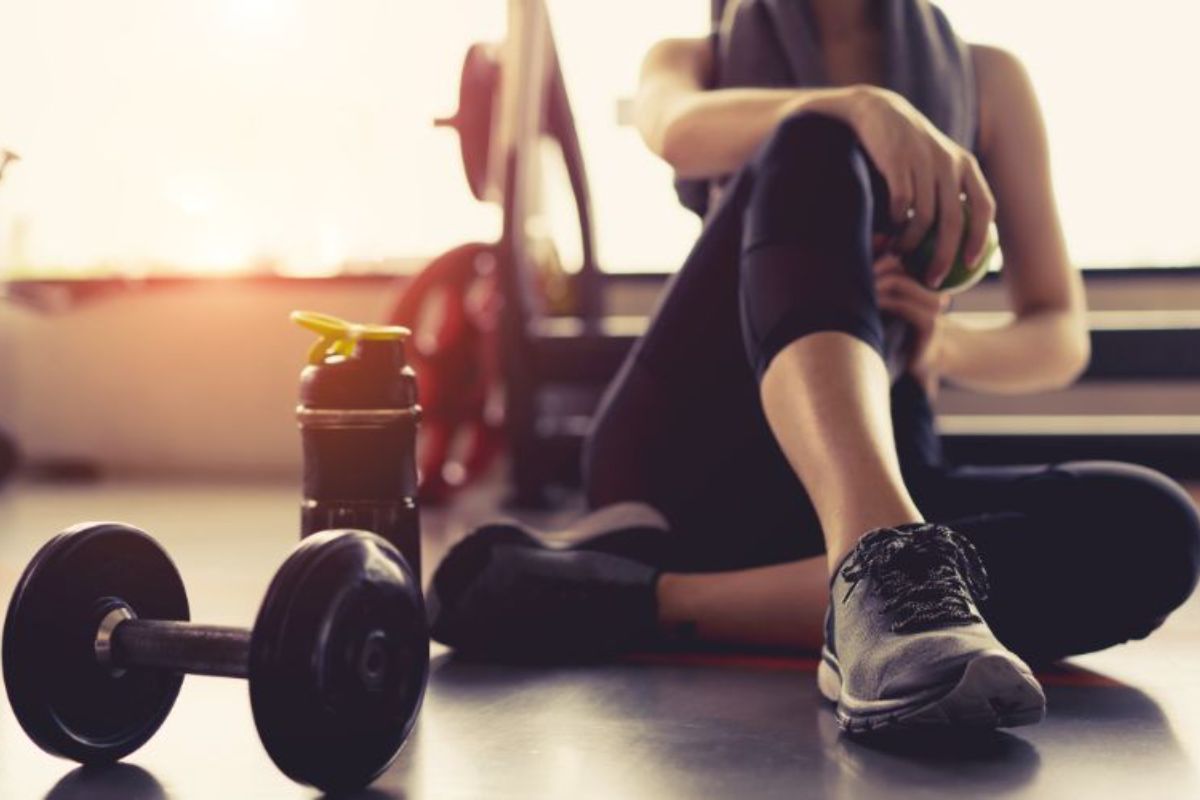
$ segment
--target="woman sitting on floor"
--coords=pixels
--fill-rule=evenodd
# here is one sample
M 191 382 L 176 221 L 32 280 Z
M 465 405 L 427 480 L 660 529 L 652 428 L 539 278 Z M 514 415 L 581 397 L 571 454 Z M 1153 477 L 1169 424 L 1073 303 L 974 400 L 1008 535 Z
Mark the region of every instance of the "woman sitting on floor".
M 1145 637 L 1192 593 L 1200 563 L 1200 521 L 1188 494 L 1163 475 L 1131 464 L 1087 462 L 991 468 L 951 466 L 942 457 L 929 398 L 940 380 L 996 394 L 1043 391 L 1069 385 L 1085 367 L 1089 349 L 1081 281 L 1069 263 L 1053 195 L 1043 121 L 1029 79 L 1017 59 L 1000 49 L 961 43 L 940 11 L 923 0 L 730 0 L 714 38 L 661 41 L 646 57 L 634 113 L 645 142 L 683 177 L 707 181 L 704 230 L 603 401 L 585 452 L 586 495 L 596 513 L 581 521 L 573 547 L 553 550 L 514 524 L 487 525 L 456 546 L 434 575 L 430 604 L 434 638 L 463 651 L 490 658 L 581 658 L 670 645 L 771 646 L 821 649 L 820 686 L 852 732 L 899 724 L 1011 726 L 1035 722 L 1044 715 L 1044 693 L 1026 665 Z M 980 256 L 993 217 L 999 230 L 1012 321 L 984 330 L 946 318 L 939 288 L 962 242 L 967 260 Z M 936 250 L 924 275 L 910 276 L 900 260 L 936 225 Z

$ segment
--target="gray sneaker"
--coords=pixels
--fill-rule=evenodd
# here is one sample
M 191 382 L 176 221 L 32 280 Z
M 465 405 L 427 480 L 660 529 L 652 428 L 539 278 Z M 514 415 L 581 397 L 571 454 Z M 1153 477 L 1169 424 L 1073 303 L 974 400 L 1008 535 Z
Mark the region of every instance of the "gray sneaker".
M 988 578 L 971 542 L 943 525 L 921 524 L 874 530 L 863 537 L 834 573 L 818 682 L 822 694 L 836 705 L 840 727 L 851 733 L 866 733 L 892 728 L 959 726 L 994 728 L 1032 724 L 1044 718 L 1046 696 L 1028 666 L 994 637 L 975 605 L 986 598 Z

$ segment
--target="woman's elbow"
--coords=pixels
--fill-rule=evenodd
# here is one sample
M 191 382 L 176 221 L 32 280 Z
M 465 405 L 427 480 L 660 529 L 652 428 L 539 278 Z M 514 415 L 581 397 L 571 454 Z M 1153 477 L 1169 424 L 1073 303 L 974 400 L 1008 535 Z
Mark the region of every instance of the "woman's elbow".
M 695 149 L 686 126 L 677 121 L 665 126 L 658 141 L 657 153 L 674 171 L 677 176 L 683 178 L 698 177 L 692 173 L 696 170 L 689 157 Z
M 1063 387 L 1073 384 L 1083 376 L 1089 367 L 1091 358 L 1091 346 L 1089 337 L 1085 331 L 1077 343 L 1067 347 L 1067 354 L 1064 359 L 1064 370 Z
M 1069 324 L 1066 334 L 1060 338 L 1059 347 L 1054 349 L 1055 355 L 1051 389 L 1060 389 L 1068 387 L 1080 379 L 1087 370 L 1091 359 L 1091 346 L 1090 335 L 1085 321 L 1081 319 L 1077 322 L 1073 321 Z
M 635 102 L 633 120 L 634 125 L 649 150 L 664 161 L 679 175 L 686 177 L 685 173 L 689 165 L 688 155 L 693 149 L 685 120 L 681 120 L 678 114 L 668 113 L 660 108 L 652 108 L 650 103 Z
M 1021 393 L 1058 391 L 1067 388 L 1076 382 L 1086 371 L 1090 363 L 1091 351 L 1090 336 L 1083 313 L 1067 312 L 1049 312 L 1043 311 L 1026 318 L 1031 325 L 1030 355 L 1020 387 L 1010 387 L 1016 392 Z

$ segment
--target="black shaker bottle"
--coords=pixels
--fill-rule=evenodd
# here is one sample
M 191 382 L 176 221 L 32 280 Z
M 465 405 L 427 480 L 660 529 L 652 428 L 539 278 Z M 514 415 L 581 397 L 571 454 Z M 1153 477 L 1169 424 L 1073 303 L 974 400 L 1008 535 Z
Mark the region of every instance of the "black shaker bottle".
M 387 539 L 400 551 L 419 580 L 421 575 L 419 510 L 417 500 L 416 435 L 420 415 L 414 371 L 405 362 L 404 343 L 410 332 L 403 327 L 353 324 L 328 315 L 298 310 L 291 315 L 292 320 L 322 337 L 310 348 L 308 365 L 302 370 L 297 415 L 303 443 L 303 495 L 301 515 L 301 537 L 329 529 L 353 528 L 371 531 Z

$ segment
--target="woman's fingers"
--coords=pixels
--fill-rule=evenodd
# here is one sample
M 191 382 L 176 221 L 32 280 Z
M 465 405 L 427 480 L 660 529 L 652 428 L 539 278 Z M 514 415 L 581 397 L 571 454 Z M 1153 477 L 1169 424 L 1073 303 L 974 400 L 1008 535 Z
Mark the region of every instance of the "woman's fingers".
M 913 191 L 912 205 L 907 213 L 907 221 L 900 234 L 897 245 L 900 252 L 910 252 L 916 248 L 934 221 L 937 210 L 937 193 L 936 180 L 931 167 L 922 161 L 914 164 L 911 176 Z
M 908 324 L 914 335 L 908 355 L 908 366 L 915 374 L 929 376 L 938 355 L 930 351 L 935 348 L 938 335 L 939 315 L 946 305 L 946 298 L 926 288 L 909 276 L 890 273 L 879 277 L 876 282 L 878 303 L 880 311 L 894 315 Z
M 889 272 L 878 276 L 876 280 L 876 293 L 880 308 L 898 314 L 917 327 L 925 328 L 931 326 L 937 315 L 943 311 L 946 305 L 945 297 L 926 288 L 908 275 Z
M 926 342 L 933 335 L 936 324 L 936 319 L 923 313 L 922 308 L 904 298 L 895 297 L 880 299 L 880 312 L 891 314 L 905 321 L 916 336 L 918 342 Z
M 914 202 L 914 192 L 911 169 L 905 161 L 893 166 L 883 174 L 888 187 L 890 210 L 890 215 L 896 230 L 902 233 L 909 220 L 907 215 Z
M 889 236 L 883 233 L 873 232 L 871 236 L 871 250 L 872 258 L 877 258 L 887 251 L 890 240 Z
M 937 232 L 933 256 L 922 278 L 929 287 L 938 287 L 949 272 L 952 266 L 962 240 L 964 216 L 960 194 L 960 177 L 948 162 L 942 165 L 937 183 Z
M 898 255 L 892 252 L 886 252 L 876 257 L 873 263 L 874 272 L 877 277 L 893 273 L 903 274 L 905 269 L 902 261 Z
M 975 260 L 984 248 L 996 205 L 978 164 L 972 155 L 942 134 L 902 98 L 884 89 L 866 95 L 855 129 L 867 154 L 882 174 L 889 194 L 889 210 L 896 234 L 888 244 L 900 253 L 913 253 L 935 226 L 937 233 L 933 240 L 928 265 L 922 279 L 930 286 L 938 286 L 949 272 L 960 249 L 965 257 Z M 963 209 L 963 202 L 969 204 L 969 221 Z M 879 243 L 873 242 L 873 254 L 877 254 Z
M 876 285 L 877 291 L 891 295 L 905 297 L 932 311 L 939 311 L 947 300 L 943 295 L 924 286 L 906 273 L 900 272 L 886 271 L 876 277 Z
M 893 296 L 891 297 L 880 297 L 879 306 L 881 312 L 892 314 L 904 320 L 914 330 L 923 337 L 933 329 L 934 323 L 933 319 L 923 312 L 921 307 L 905 298 Z
M 971 154 L 966 154 L 962 190 L 966 197 L 969 221 L 963 251 L 968 263 L 975 263 L 980 256 L 986 243 L 988 230 L 994 219 L 996 203 L 976 159 Z

